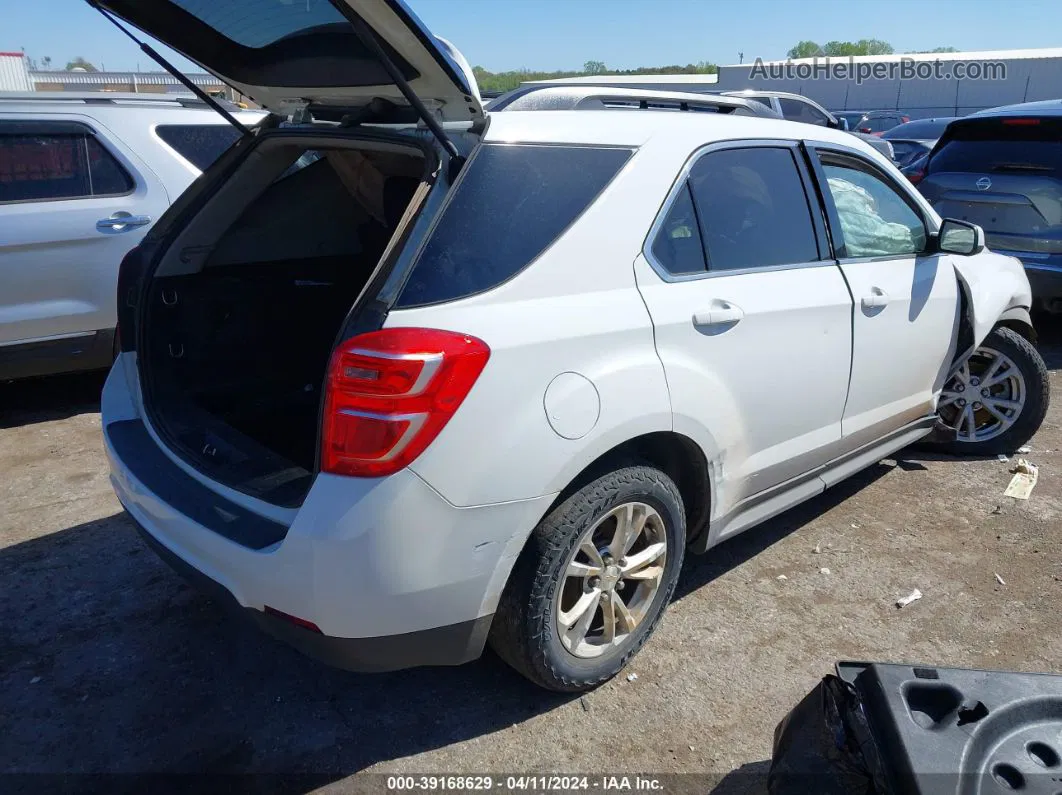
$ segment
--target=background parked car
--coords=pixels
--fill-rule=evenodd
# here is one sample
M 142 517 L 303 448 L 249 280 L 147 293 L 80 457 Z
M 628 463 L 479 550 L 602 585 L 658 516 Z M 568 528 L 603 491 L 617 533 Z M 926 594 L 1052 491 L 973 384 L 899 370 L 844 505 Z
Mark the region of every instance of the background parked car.
M 856 130 L 856 124 L 865 116 L 866 111 L 842 111 L 833 113 L 834 116 L 845 125 L 844 129 L 851 131 Z
M 988 245 L 994 250 L 1018 257 L 1023 262 L 1036 298 L 1047 311 L 1062 312 L 1062 100 L 1052 100 L 988 109 L 950 123 L 923 166 L 924 175 L 916 185 L 940 214 L 966 220 L 984 227 Z
M 930 151 L 949 123 L 959 117 L 934 117 L 907 122 L 896 126 L 884 132 L 881 137 L 890 142 L 894 151 L 894 160 L 900 168 L 904 168 Z
M 909 116 L 899 111 L 891 110 L 866 111 L 851 127 L 852 131 L 879 136 L 887 130 L 910 121 Z
M 837 129 L 846 129 L 844 123 L 829 111 L 809 98 L 792 93 L 745 89 L 747 90 L 722 92 L 726 96 L 732 96 L 756 101 L 767 104 L 779 113 L 784 119 Z M 864 140 L 882 154 L 891 160 L 893 156 L 892 145 L 875 136 L 849 129 L 850 133 Z
M 239 133 L 201 100 L 139 94 L 24 94 L 0 94 L 0 380 L 110 366 L 113 357 L 116 320 L 115 295 L 118 270 L 123 255 L 140 241 L 149 227 L 201 172 L 235 141 Z M 259 122 L 263 112 L 236 112 L 246 125 Z

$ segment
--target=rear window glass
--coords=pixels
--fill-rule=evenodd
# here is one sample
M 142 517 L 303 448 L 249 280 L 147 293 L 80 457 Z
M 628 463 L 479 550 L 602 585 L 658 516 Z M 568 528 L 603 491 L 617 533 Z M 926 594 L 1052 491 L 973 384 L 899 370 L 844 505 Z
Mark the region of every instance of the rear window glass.
M 553 146 L 485 144 L 473 158 L 456 192 L 419 257 L 397 304 L 402 308 L 454 300 L 491 289 L 517 274 L 543 252 L 589 205 L 632 155 L 630 149 Z
M 972 125 L 964 125 L 952 131 L 954 136 L 929 161 L 929 172 L 957 172 L 1062 175 L 1062 125 L 1053 120 L 1021 119 L 1017 120 L 993 120 Z M 1018 121 L 1009 124 L 1005 121 Z
M 951 119 L 943 120 L 927 119 L 914 121 L 898 125 L 886 131 L 882 136 L 888 140 L 897 139 L 929 140 L 939 138 Z
M 159 125 L 156 129 L 158 136 L 167 144 L 198 169 L 204 171 L 239 138 L 240 134 L 232 125 Z
M 253 48 L 262 48 L 279 40 L 330 24 L 350 25 L 329 0 L 224 0 L 171 0 L 178 6 L 199 19 L 236 43 Z

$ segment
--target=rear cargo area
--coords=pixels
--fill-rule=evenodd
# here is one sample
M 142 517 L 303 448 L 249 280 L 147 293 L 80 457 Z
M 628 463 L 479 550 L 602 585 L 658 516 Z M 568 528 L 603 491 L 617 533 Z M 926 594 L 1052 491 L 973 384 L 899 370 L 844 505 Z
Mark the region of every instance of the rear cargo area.
M 376 148 L 297 149 L 280 147 L 247 164 L 201 211 L 164 256 L 149 287 L 140 355 L 146 407 L 155 429 L 172 450 L 208 476 L 241 491 L 281 505 L 299 505 L 312 481 L 317 449 L 321 388 L 337 334 L 415 199 L 427 193 L 425 158 L 415 150 Z

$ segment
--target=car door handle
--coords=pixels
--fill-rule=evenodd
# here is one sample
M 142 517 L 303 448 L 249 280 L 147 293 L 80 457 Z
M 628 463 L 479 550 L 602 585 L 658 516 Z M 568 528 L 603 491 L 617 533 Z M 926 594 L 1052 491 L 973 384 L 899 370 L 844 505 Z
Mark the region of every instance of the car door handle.
M 870 294 L 863 296 L 861 300 L 862 307 L 865 309 L 882 308 L 888 305 L 890 296 L 878 287 L 872 287 Z
M 693 325 L 699 328 L 709 328 L 735 324 L 743 318 L 744 314 L 740 307 L 728 301 L 716 299 L 712 301 L 708 311 L 695 313 L 692 318 Z
M 151 216 L 143 215 L 134 215 L 125 211 L 119 211 L 114 213 L 108 218 L 98 220 L 96 223 L 97 230 L 106 231 L 121 231 L 125 229 L 133 228 L 146 225 L 152 222 Z

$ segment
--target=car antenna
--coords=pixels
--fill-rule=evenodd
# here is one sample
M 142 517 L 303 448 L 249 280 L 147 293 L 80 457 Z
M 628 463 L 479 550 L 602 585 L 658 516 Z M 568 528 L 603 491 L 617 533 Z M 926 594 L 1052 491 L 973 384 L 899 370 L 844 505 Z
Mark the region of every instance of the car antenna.
M 156 62 L 201 100 L 211 107 L 229 123 L 245 136 L 252 135 L 251 130 L 239 121 L 216 100 L 204 91 L 169 62 L 148 44 L 138 38 L 121 24 L 119 20 L 108 10 L 100 6 L 97 0 L 85 0 L 89 5 L 98 11 L 128 37 L 137 44 L 142 51 Z

